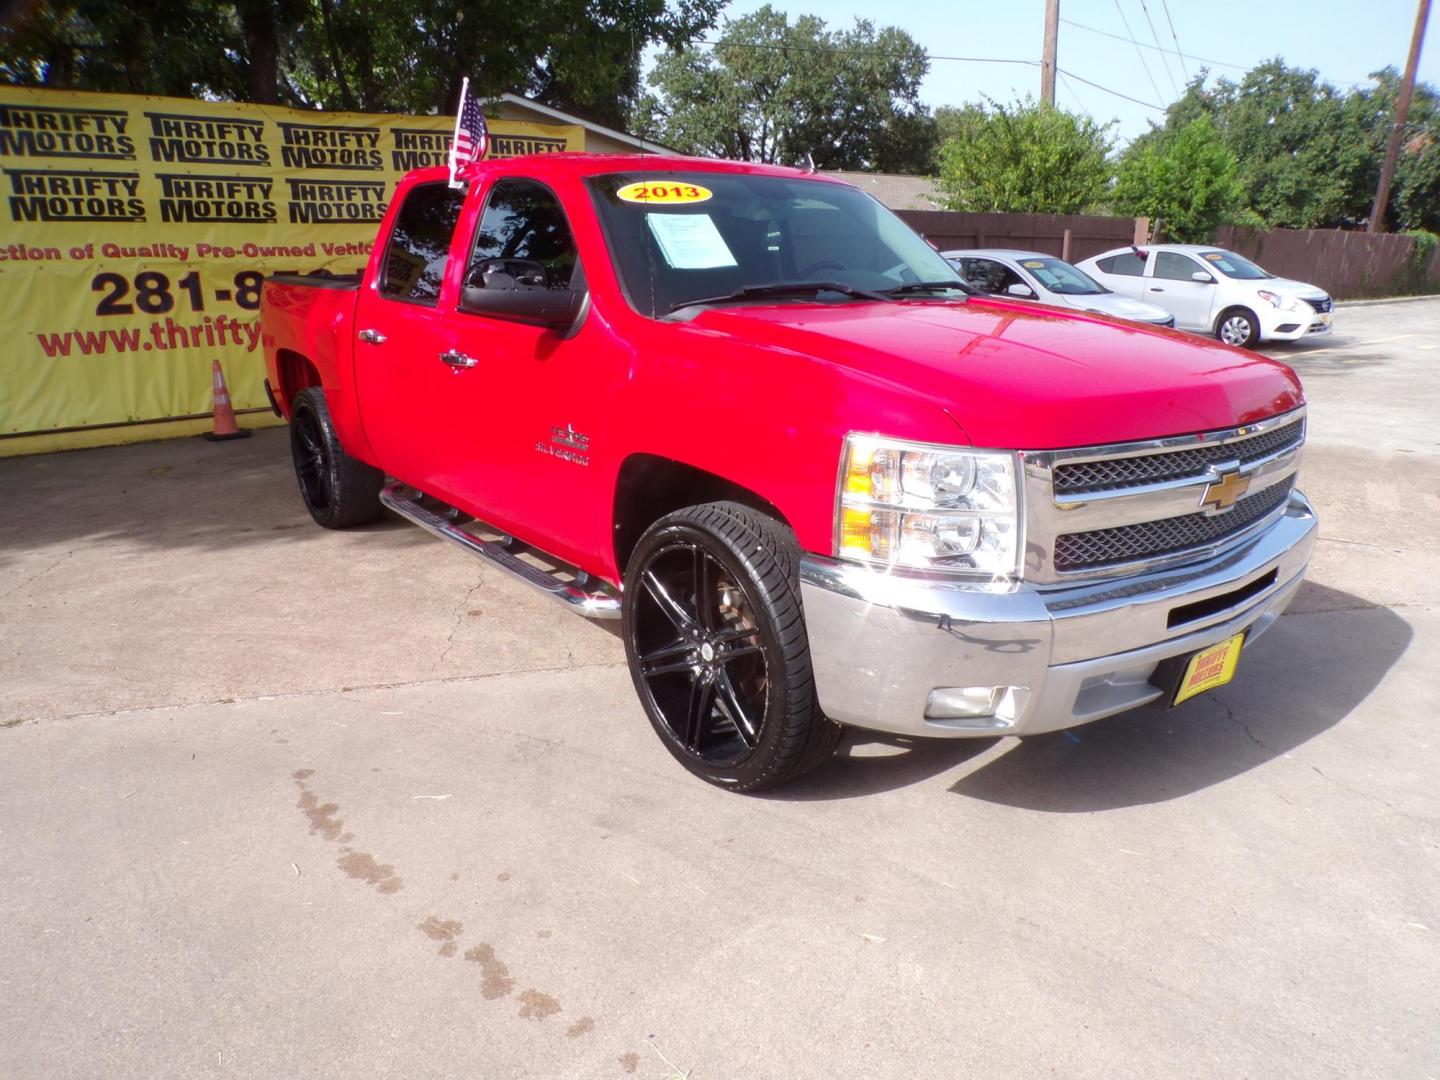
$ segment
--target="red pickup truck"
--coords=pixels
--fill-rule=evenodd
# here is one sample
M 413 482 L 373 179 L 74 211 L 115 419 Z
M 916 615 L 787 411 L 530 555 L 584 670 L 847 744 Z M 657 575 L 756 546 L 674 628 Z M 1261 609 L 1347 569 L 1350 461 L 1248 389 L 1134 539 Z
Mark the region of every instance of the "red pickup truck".
M 843 725 L 913 736 L 1026 735 L 1066 728 L 1152 702 L 1169 706 L 1230 679 L 1244 644 L 1272 625 L 1300 585 L 1316 535 L 1316 516 L 1295 485 L 1306 425 L 1301 384 L 1287 366 L 1229 346 L 1099 316 L 973 295 L 936 251 L 875 200 L 846 183 L 789 169 L 683 158 L 560 154 L 481 163 L 451 187 L 443 170 L 416 171 L 401 181 L 361 277 L 274 276 L 263 287 L 262 326 L 271 398 L 288 420 L 301 495 L 317 523 L 334 529 L 372 520 L 386 506 L 593 618 L 618 618 L 637 694 L 663 745 L 695 775 L 743 792 L 790 779 L 830 755 Z

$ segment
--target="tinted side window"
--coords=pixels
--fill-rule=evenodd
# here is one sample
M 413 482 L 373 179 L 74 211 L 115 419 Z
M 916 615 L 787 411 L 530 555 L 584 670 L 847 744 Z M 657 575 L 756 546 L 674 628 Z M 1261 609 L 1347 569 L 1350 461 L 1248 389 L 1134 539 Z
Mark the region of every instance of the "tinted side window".
M 451 189 L 445 184 L 427 184 L 411 189 L 395 221 L 384 259 L 379 289 L 383 296 L 433 305 L 438 299 L 452 236 L 464 199 L 464 190 Z
M 1182 254 L 1171 252 L 1159 252 L 1156 256 L 1156 265 L 1153 277 L 1171 280 L 1190 280 L 1193 273 L 1202 269 L 1197 263 Z
M 1144 264 L 1144 259 L 1132 252 L 1127 252 L 1097 260 L 1097 266 L 1105 273 L 1123 276 L 1143 276 Z
M 992 294 L 1002 294 L 1012 284 L 1026 284 L 1015 272 L 1003 264 L 990 259 L 970 258 L 963 260 L 964 271 L 963 276 L 968 283 L 982 292 Z
M 522 180 L 501 180 L 493 188 L 483 212 L 467 274 L 468 285 L 489 288 L 529 288 L 570 289 L 577 262 L 577 255 L 569 224 L 556 196 L 537 182 Z

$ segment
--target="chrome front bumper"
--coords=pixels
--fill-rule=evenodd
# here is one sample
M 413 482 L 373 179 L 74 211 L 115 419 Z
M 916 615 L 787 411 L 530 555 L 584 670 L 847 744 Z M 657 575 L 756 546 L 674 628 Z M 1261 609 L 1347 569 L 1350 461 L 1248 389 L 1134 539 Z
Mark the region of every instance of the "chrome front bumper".
M 801 564 L 801 589 L 820 704 L 832 719 L 862 728 L 910 735 L 951 737 L 1035 734 L 1075 726 L 1154 701 L 1164 692 L 1148 681 L 1161 661 L 1195 651 L 1247 629 L 1247 643 L 1273 625 L 1299 587 L 1316 540 L 1317 520 L 1305 496 L 1293 491 L 1283 516 L 1263 533 L 1203 561 L 1132 576 L 1068 585 L 986 587 L 930 577 L 906 577 L 807 554 Z M 925 718 L 927 701 L 933 688 L 987 686 L 1016 688 L 996 716 L 960 720 Z

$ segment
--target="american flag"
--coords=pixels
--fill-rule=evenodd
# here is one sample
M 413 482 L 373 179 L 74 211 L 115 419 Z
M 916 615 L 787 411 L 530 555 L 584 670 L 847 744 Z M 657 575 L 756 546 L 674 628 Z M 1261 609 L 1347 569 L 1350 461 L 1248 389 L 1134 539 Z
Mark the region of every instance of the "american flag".
M 452 186 L 457 185 L 457 175 L 462 167 L 482 160 L 488 148 L 488 130 L 480 103 L 468 94 L 468 77 L 462 84 L 461 102 L 452 143 L 450 159 L 450 178 Z

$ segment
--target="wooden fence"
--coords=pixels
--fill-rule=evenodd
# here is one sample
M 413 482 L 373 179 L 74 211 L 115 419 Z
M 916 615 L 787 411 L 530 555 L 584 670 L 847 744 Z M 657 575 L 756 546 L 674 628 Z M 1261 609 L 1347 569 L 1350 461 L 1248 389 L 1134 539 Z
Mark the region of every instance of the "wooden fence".
M 1041 252 L 1077 261 L 1116 247 L 1131 244 L 1139 236 L 1143 239 L 1143 219 L 1082 215 L 975 213 L 948 211 L 900 210 L 897 215 L 942 250 L 970 248 L 1009 248 Z M 1064 249 L 1067 230 L 1070 235 L 1068 254 Z
M 1293 278 L 1319 286 L 1338 299 L 1346 299 L 1405 294 L 1440 289 L 1440 252 L 1432 252 L 1427 267 L 1415 265 L 1415 239 L 1397 234 L 1370 234 L 1356 231 L 1271 229 L 1260 230 L 1224 225 L 1216 232 L 1216 244 L 1248 257 L 1279 277 Z

